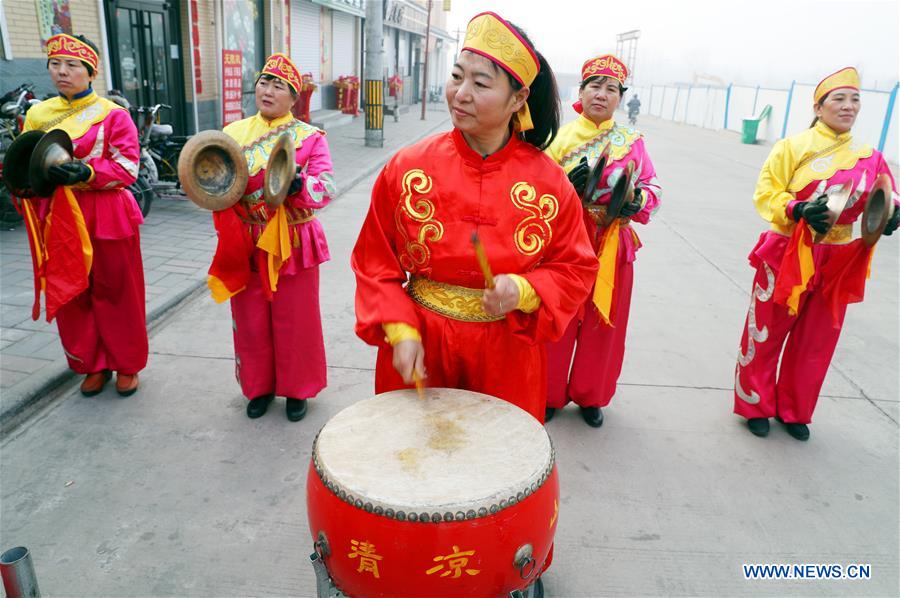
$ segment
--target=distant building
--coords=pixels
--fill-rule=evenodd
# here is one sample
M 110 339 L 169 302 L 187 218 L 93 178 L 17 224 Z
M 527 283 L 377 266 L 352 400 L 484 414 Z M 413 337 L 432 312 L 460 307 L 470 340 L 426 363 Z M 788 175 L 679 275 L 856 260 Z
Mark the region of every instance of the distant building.
M 57 32 L 83 34 L 100 46 L 102 66 L 94 88 L 103 95 L 111 88 L 120 89 L 134 105 L 170 104 L 174 110 L 161 116 L 181 134 L 222 126 L 223 50 L 240 50 L 242 57 L 242 101 L 245 116 L 254 112 L 253 84 L 266 56 L 274 51 L 288 53 L 302 71 L 310 73 L 319 87 L 311 98 L 311 110 L 336 109 L 337 95 L 332 81 L 347 74 L 362 77 L 364 38 L 365 0 L 3 0 L 0 9 L 0 94 L 27 81 L 36 84 L 39 97 L 56 92 L 47 74 L 42 40 Z M 427 13 L 427 0 L 383 0 L 384 20 L 385 78 L 398 72 L 404 79 L 403 103 L 420 101 Z M 432 34 L 430 47 L 428 85 L 433 90 L 445 84 L 448 42 L 456 40 L 446 32 L 446 15 L 439 1 L 432 4 Z

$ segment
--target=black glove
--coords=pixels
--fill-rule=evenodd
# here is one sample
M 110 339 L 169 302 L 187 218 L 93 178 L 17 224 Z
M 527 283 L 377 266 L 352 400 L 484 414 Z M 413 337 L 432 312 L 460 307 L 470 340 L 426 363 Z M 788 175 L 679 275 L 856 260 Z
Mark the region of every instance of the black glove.
M 588 165 L 587 158 L 583 157 L 579 163 L 571 170 L 567 173 L 567 177 L 574 187 L 576 192 L 580 197 L 584 191 L 587 180 L 590 173 L 590 168 Z
M 822 195 L 812 201 L 798 202 L 793 209 L 793 219 L 799 223 L 801 219 L 806 220 L 813 229 L 820 234 L 825 233 L 828 229 L 828 211 L 826 203 L 827 199 L 827 195 Z
M 79 161 L 74 161 L 50 167 L 48 171 L 48 177 L 50 181 L 58 185 L 63 185 L 67 186 L 86 181 L 90 179 L 92 172 L 89 166 Z
M 291 183 L 289 187 L 287 195 L 289 196 L 294 195 L 298 193 L 303 189 L 304 185 L 304 178 L 302 172 L 298 171 L 294 179 Z
M 638 213 L 642 208 L 642 190 L 639 188 L 635 188 L 634 193 L 633 200 L 629 202 L 624 203 L 619 214 L 622 217 L 630 217 Z
M 888 236 L 892 235 L 895 230 L 900 226 L 900 209 L 895 204 L 892 216 L 888 220 L 883 231 L 883 235 Z

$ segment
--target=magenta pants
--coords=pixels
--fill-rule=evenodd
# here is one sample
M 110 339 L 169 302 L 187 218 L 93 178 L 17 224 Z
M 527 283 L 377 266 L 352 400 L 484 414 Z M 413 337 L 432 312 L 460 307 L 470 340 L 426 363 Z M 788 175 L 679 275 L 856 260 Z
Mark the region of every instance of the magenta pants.
M 633 263 L 622 260 L 618 265 L 612 311 L 612 326 L 602 324 L 590 295 L 583 308 L 584 316 L 574 318 L 559 341 L 547 344 L 548 362 L 548 392 L 547 407 L 562 409 L 570 400 L 583 407 L 604 407 L 608 405 L 615 393 L 624 358 L 625 342 L 633 283 Z
M 312 398 L 326 386 L 326 362 L 319 301 L 319 267 L 298 269 L 296 274 L 280 276 L 273 300 L 268 302 L 263 292 L 259 276 L 253 272 L 246 288 L 231 299 L 236 376 L 244 395 L 249 399 L 272 393 L 289 398 L 302 399 Z
M 60 337 L 70 368 L 81 375 L 109 369 L 125 374 L 136 374 L 146 366 L 148 355 L 148 340 L 145 311 L 145 290 L 139 233 L 129 237 L 115 240 L 91 239 L 94 252 L 88 288 L 57 311 L 56 319 Z

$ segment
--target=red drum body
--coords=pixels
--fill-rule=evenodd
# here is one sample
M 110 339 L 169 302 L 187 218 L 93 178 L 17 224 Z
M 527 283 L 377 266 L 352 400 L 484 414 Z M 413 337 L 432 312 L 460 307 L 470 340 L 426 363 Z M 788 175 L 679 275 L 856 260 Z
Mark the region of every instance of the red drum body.
M 310 532 L 332 582 L 342 593 L 352 597 L 440 597 L 445 596 L 504 597 L 535 582 L 549 563 L 559 508 L 559 487 L 552 446 L 542 426 L 527 413 L 501 400 L 471 392 L 452 389 L 430 389 L 424 402 L 412 391 L 395 391 L 355 404 L 329 421 L 316 439 L 307 484 L 307 504 Z M 371 446 L 370 455 L 356 453 L 363 446 Z M 402 420 L 387 429 L 382 425 L 395 419 Z

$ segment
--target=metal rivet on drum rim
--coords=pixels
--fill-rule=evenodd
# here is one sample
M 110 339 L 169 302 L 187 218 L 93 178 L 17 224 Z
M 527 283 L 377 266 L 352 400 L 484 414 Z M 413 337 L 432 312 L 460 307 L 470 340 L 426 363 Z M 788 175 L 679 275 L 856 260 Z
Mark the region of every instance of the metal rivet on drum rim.
M 517 501 L 522 501 L 525 496 L 523 492 L 518 492 L 516 496 Z
M 373 510 L 373 506 L 370 502 L 366 502 L 363 507 L 365 511 L 371 513 Z
M 492 514 L 496 514 L 499 510 L 499 509 L 498 505 L 494 504 L 490 506 L 490 513 Z
M 455 518 L 457 521 L 461 521 L 465 519 L 465 513 L 461 511 L 459 511 L 455 514 Z
M 363 502 L 361 499 L 355 499 L 354 504 L 357 508 L 362 508 L 364 503 Z
M 440 513 L 434 512 L 431 517 L 431 521 L 434 523 L 439 523 L 442 521 L 442 517 Z
M 428 513 L 423 512 L 419 514 L 419 521 L 423 523 L 427 523 L 430 521 L 430 517 Z
M 379 506 L 375 506 L 374 509 L 374 513 L 377 515 L 381 515 L 385 514 L 383 507 Z
M 406 519 L 406 515 L 404 511 L 398 511 L 396 514 L 396 518 L 401 521 L 405 521 Z
M 474 519 L 476 516 L 476 514 L 474 510 L 468 510 L 466 513 L 466 518 L 469 519 Z
M 444 521 L 449 522 L 453 521 L 454 517 L 453 513 L 451 512 L 446 512 L 443 517 Z
M 411 512 L 408 517 L 409 521 L 416 522 L 418 519 L 418 514 L 414 512 Z
M 389 508 L 385 509 L 384 513 L 386 517 L 390 518 L 394 518 L 395 514 L 394 510 Z
M 508 500 L 509 507 L 510 506 L 515 505 L 517 501 L 515 496 L 510 496 Z
M 508 505 L 508 503 L 506 499 L 502 499 L 499 504 L 500 508 L 501 509 L 505 509 Z
M 483 507 L 480 507 L 478 511 L 478 516 L 481 517 L 485 517 L 487 514 L 487 508 Z
M 339 493 L 339 497 L 343 500 L 346 500 L 347 496 L 347 494 L 345 490 L 341 489 Z
M 532 492 L 532 488 L 530 487 L 526 487 L 524 491 L 524 495 L 525 497 L 530 496 Z

